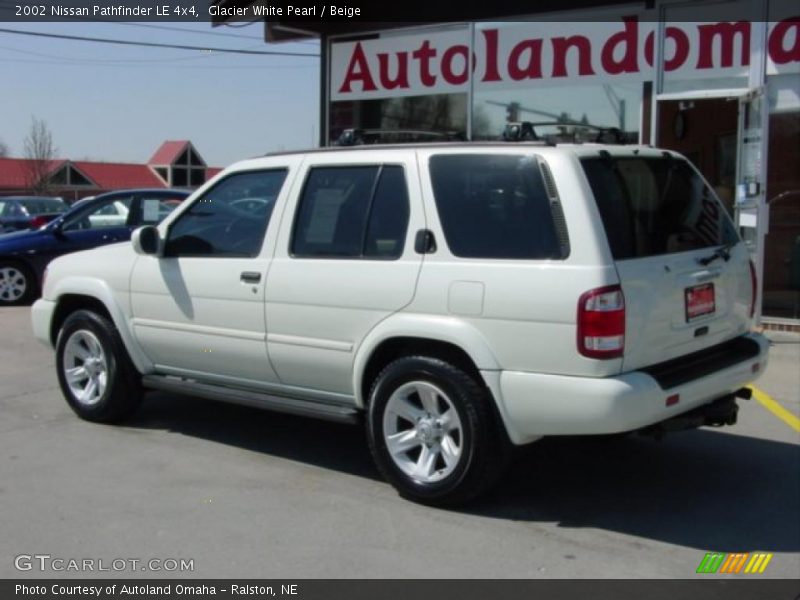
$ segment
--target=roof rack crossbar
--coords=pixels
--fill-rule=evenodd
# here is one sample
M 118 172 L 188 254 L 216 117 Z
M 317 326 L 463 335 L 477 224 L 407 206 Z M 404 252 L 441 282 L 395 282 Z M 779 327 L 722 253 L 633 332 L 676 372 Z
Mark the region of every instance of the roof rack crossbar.
M 556 127 L 561 129 L 560 137 L 572 137 L 572 142 L 576 141 L 576 133 L 580 130 L 591 130 L 597 133 L 590 141 L 598 143 L 617 144 L 625 144 L 625 135 L 618 127 L 603 127 L 576 121 L 558 121 L 536 122 L 522 121 L 524 122 L 511 122 L 507 123 L 502 135 L 502 140 L 515 142 L 531 140 L 536 141 L 544 141 L 552 143 L 552 136 L 543 135 L 536 131 L 536 127 Z

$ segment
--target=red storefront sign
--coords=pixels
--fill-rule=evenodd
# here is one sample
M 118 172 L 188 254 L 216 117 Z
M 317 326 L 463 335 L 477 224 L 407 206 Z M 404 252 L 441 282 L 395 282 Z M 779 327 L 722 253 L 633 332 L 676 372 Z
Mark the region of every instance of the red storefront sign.
M 641 22 L 632 16 L 616 22 L 515 23 L 496 27 L 479 27 L 476 32 L 471 54 L 472 83 L 476 90 L 507 89 L 521 86 L 644 80 L 653 79 L 656 29 L 653 22 Z M 420 33 L 361 41 L 332 44 L 331 75 L 331 100 L 376 98 L 465 91 L 469 81 L 469 34 L 467 30 Z M 754 22 L 741 21 L 710 23 L 670 23 L 665 26 L 664 67 L 666 76 L 682 79 L 740 76 L 746 75 L 750 59 Z M 800 72 L 800 19 L 799 15 L 769 24 L 766 44 L 769 74 Z

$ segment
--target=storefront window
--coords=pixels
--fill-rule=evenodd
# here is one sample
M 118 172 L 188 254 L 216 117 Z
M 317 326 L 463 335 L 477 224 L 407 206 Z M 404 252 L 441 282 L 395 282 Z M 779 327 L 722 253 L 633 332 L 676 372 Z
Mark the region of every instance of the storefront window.
M 755 34 L 753 29 L 761 16 L 760 9 L 753 3 L 746 0 L 732 0 L 714 5 L 716 12 L 692 2 L 666 6 L 663 13 L 666 24 L 663 30 L 663 76 L 661 93 L 676 93 L 696 90 L 729 89 L 747 88 L 750 70 L 751 48 Z M 714 15 L 726 14 L 731 21 L 718 22 Z M 652 48 L 645 52 L 656 52 Z
M 477 61 L 472 87 L 472 138 L 477 140 L 494 139 L 501 135 L 507 122 L 556 123 L 560 126 L 540 126 L 535 129 L 538 136 L 559 141 L 591 141 L 598 133 L 596 128 L 613 128 L 623 133 L 622 141 L 639 142 L 643 90 L 651 71 L 642 52 L 641 43 L 652 25 L 640 20 L 634 9 L 624 20 L 590 21 L 482 23 L 476 24 L 472 46 Z
M 563 127 L 541 128 L 545 134 L 571 135 L 575 124 L 605 128 L 618 128 L 624 135 L 624 141 L 639 143 L 640 117 L 643 83 L 619 84 L 603 83 L 599 85 L 557 87 L 537 86 L 492 92 L 476 92 L 474 96 L 472 122 L 473 139 L 496 139 L 502 132 L 507 121 L 529 121 L 535 123 L 553 122 L 564 123 Z M 589 134 L 593 129 L 585 129 Z
M 328 135 L 328 144 L 335 143 L 345 129 L 378 130 L 385 133 L 362 137 L 365 141 L 395 142 L 430 141 L 423 136 L 424 132 L 444 135 L 453 138 L 466 138 L 467 130 L 468 74 L 467 59 L 470 29 L 466 23 L 416 27 L 411 29 L 385 30 L 353 37 L 332 40 L 330 47 Z
M 430 95 L 393 98 L 332 102 L 330 112 L 329 143 L 335 142 L 344 130 L 352 128 L 390 131 L 397 130 L 443 133 L 453 137 L 466 137 L 467 99 L 466 94 L 435 94 Z
M 767 79 L 769 107 L 769 130 L 768 155 L 767 200 L 769 204 L 769 229 L 765 242 L 763 297 L 763 314 L 767 317 L 800 319 L 800 78 L 796 74 L 771 75 Z

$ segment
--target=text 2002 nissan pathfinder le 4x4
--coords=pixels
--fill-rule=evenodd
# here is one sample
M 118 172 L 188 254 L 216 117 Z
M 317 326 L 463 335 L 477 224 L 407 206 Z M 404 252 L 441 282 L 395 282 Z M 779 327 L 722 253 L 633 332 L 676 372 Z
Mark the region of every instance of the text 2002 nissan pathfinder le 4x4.
M 55 347 L 58 378 L 67 402 L 78 415 L 91 421 L 118 421 L 135 409 L 144 389 L 157 389 L 341 421 L 365 420 L 371 449 L 381 473 L 406 497 L 430 504 L 452 504 L 470 499 L 496 480 L 512 448 L 549 435 L 608 434 L 642 429 L 731 424 L 736 420 L 735 396 L 749 396 L 744 386 L 765 370 L 768 342 L 751 331 L 757 285 L 748 252 L 709 186 L 685 159 L 671 152 L 631 146 L 456 143 L 331 149 L 273 155 L 237 163 L 206 184 L 157 227 L 136 229 L 131 243 L 69 255 L 51 263 L 42 294 L 31 312 L 36 337 Z

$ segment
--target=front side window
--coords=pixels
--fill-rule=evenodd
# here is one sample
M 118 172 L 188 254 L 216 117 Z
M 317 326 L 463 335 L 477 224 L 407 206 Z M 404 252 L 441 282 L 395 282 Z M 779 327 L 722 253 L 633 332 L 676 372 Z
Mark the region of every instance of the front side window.
M 165 256 L 192 256 L 253 257 L 259 253 L 272 211 L 287 175 L 287 169 L 242 172 L 234 174 L 221 181 L 199 199 L 170 226 L 165 247 Z
M 732 223 L 711 189 L 685 160 L 669 157 L 648 158 L 630 157 L 614 158 L 609 156 L 583 159 L 582 164 L 593 192 L 604 226 L 613 258 L 619 260 L 695 250 L 735 242 L 738 238 Z
M 538 164 L 533 157 L 520 155 L 455 155 L 434 155 L 430 160 L 430 170 L 435 200 L 447 243 L 452 253 L 457 257 L 509 259 L 562 259 L 563 254 L 554 223 L 551 205 Z
M 62 228 L 65 232 L 70 231 L 89 230 L 107 228 L 117 228 L 126 226 L 132 203 L 132 197 L 119 197 L 107 200 L 86 208 L 67 218 Z
M 294 257 L 335 257 L 393 259 L 399 257 L 403 251 L 409 216 L 409 200 L 403 167 L 388 165 L 348 167 L 320 167 L 311 169 L 305 184 L 298 208 L 291 248 Z

